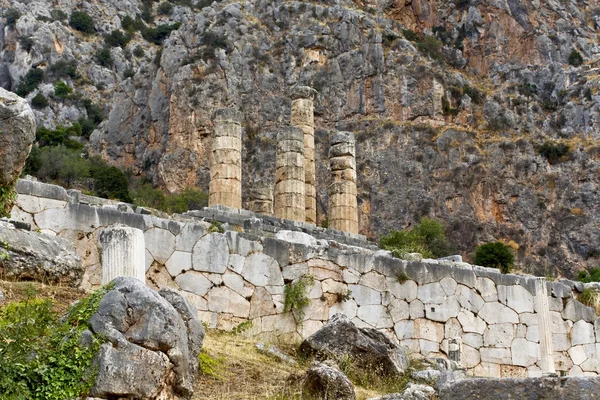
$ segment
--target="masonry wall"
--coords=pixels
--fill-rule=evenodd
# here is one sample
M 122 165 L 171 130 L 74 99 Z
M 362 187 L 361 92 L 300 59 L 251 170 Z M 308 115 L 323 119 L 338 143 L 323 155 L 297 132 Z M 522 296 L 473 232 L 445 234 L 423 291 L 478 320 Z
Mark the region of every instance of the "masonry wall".
M 154 287 L 171 287 L 181 291 L 196 308 L 200 318 L 213 328 L 231 329 L 247 321 L 253 321 L 248 333 L 299 339 L 315 332 L 335 313 L 343 312 L 358 325 L 382 330 L 420 355 L 448 354 L 448 340 L 459 338 L 461 343 L 461 364 L 472 374 L 480 376 L 541 376 L 540 333 L 550 329 L 555 369 L 562 373 L 572 375 L 595 375 L 600 373 L 600 322 L 592 308 L 585 306 L 574 298 L 583 288 L 582 284 L 568 281 L 546 282 L 549 322 L 547 326 L 540 326 L 538 292 L 534 276 L 501 275 L 498 271 L 449 260 L 402 261 L 366 243 L 364 247 L 346 245 L 335 241 L 319 239 L 300 231 L 281 230 L 273 232 L 257 230 L 260 221 L 253 217 L 245 221 L 240 213 L 238 229 L 219 233 L 211 223 L 188 215 L 168 219 L 145 214 L 141 208 L 135 211 L 127 205 L 88 197 L 55 186 L 20 180 L 18 203 L 11 218 L 26 223 L 46 234 L 58 235 L 73 241 L 86 266 L 83 288 L 92 289 L 100 284 L 100 262 L 98 236 L 102 228 L 117 223 L 141 229 L 144 233 L 147 284 Z M 297 315 L 283 312 L 285 284 L 310 274 L 316 279 L 307 296 L 312 299 L 301 322 Z M 328 232 L 318 231 L 322 238 Z

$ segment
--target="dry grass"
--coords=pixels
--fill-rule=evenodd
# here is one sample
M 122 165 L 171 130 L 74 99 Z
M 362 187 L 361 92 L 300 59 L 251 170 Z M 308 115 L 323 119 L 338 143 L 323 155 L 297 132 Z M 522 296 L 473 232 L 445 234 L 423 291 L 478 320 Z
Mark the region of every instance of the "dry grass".
M 54 310 L 59 313 L 65 312 L 72 303 L 88 295 L 83 291 L 71 287 L 47 285 L 39 282 L 30 282 L 8 281 L 0 280 L 0 289 L 4 294 L 4 303 L 21 301 L 33 296 L 52 300 L 54 304 Z

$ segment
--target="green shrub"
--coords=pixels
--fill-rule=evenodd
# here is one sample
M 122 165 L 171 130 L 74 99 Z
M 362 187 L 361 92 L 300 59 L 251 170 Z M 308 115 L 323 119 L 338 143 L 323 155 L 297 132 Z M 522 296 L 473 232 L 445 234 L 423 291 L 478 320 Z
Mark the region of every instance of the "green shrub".
M 133 51 L 133 55 L 137 57 L 138 58 L 142 57 L 146 54 L 145 53 L 142 47 L 138 45 L 138 47 L 137 45 Z
M 126 175 L 118 168 L 105 165 L 100 165 L 91 167 L 91 175 L 94 180 L 94 192 L 97 196 L 106 198 L 115 199 L 130 203 L 132 202 L 128 187 L 128 181 Z
M 222 368 L 223 360 L 219 358 L 211 357 L 204 349 L 199 353 L 198 360 L 198 369 L 200 374 L 215 377 L 219 377 L 222 372 Z
M 34 67 L 28 71 L 26 75 L 22 77 L 20 82 L 16 90 L 16 94 L 22 97 L 24 97 L 36 89 L 43 80 L 44 76 L 44 71 L 38 68 Z
M 159 5 L 157 9 L 157 13 L 160 15 L 170 15 L 173 9 L 173 5 L 167 1 L 164 1 Z
M 124 80 L 132 77 L 135 76 L 135 71 L 131 68 L 127 68 L 123 73 Z
M 109 48 L 103 47 L 105 48 L 99 49 L 96 53 L 96 59 L 99 65 L 108 68 L 112 67 L 114 63 L 111 53 Z
M 569 56 L 568 61 L 569 64 L 573 66 L 577 67 L 582 65 L 584 60 L 583 59 L 582 55 L 575 49 L 573 49 Z
M 201 54 L 204 60 L 214 58 L 215 54 L 215 50 L 220 49 L 228 49 L 228 42 L 225 36 L 214 33 L 214 32 L 209 31 L 205 32 L 200 42 L 200 44 L 204 46 L 204 48 Z
M 51 74 L 53 76 L 57 78 L 69 77 L 75 79 L 81 78 L 77 70 L 77 62 L 74 60 L 67 61 L 67 60 L 62 59 L 49 66 L 48 70 Z
M 64 98 L 70 97 L 68 96 L 73 93 L 73 90 L 68 84 L 61 80 L 60 80 L 55 83 L 54 88 L 54 92 L 55 96 L 65 99 Z
M 456 251 L 446 237 L 444 224 L 424 216 L 419 225 L 410 230 L 396 231 L 391 232 L 387 235 L 381 237 L 380 242 L 381 247 L 392 252 L 394 256 L 401 258 L 408 253 L 421 253 L 425 258 L 434 257 L 438 258 L 453 254 Z
M 406 40 L 408 40 L 412 42 L 416 42 L 419 40 L 419 36 L 413 31 L 408 29 L 404 29 L 403 28 L 402 33 Z
M 426 35 L 423 40 L 417 43 L 417 48 L 424 54 L 430 57 L 435 60 L 443 60 L 443 56 L 441 51 L 442 47 L 442 42 L 434 36 L 430 35 Z
M 50 104 L 49 103 L 46 97 L 40 92 L 39 92 L 31 99 L 31 104 L 34 108 L 38 109 L 42 109 L 48 106 Z
M 74 29 L 82 32 L 87 34 L 91 34 L 95 32 L 94 21 L 92 17 L 86 13 L 82 11 L 74 11 L 71 15 L 69 21 L 69 25 Z
M 155 44 L 159 45 L 163 43 L 164 39 L 166 39 L 172 31 L 177 29 L 180 27 L 180 23 L 175 23 L 173 24 L 166 24 L 160 25 L 155 28 L 146 28 L 142 31 L 142 35 L 146 40 Z
M 305 313 L 304 308 L 310 304 L 310 300 L 307 295 L 308 288 L 314 285 L 314 277 L 311 275 L 306 275 L 297 279 L 296 282 L 289 283 L 285 286 L 284 293 L 284 312 L 296 312 L 300 323 L 304 320 Z
M 55 130 L 51 130 L 44 127 L 39 128 L 36 132 L 36 140 L 40 147 L 49 147 L 62 145 L 71 150 L 79 150 L 83 148 L 83 145 L 77 141 L 70 139 L 71 136 L 80 136 L 82 131 L 80 124 L 74 124 L 69 127 L 58 126 Z
M 80 156 L 77 151 L 69 149 L 62 145 L 52 147 L 34 148 L 28 158 L 26 171 L 34 175 L 39 179 L 46 182 L 55 182 L 68 188 L 72 187 L 73 183 L 84 180 L 90 176 L 89 165 L 88 161 Z
M 213 221 L 212 220 L 211 225 L 208 230 L 209 233 L 224 233 L 225 231 L 225 230 L 222 226 L 221 222 L 217 221 Z
M 34 39 L 30 36 L 23 36 L 19 38 L 19 43 L 24 50 L 28 52 L 30 52 L 32 49 L 35 43 Z
M 145 2 L 143 5 L 142 13 L 141 14 L 141 18 L 148 23 L 152 23 L 154 20 L 152 13 L 152 2 Z
M 547 141 L 545 143 L 537 148 L 539 154 L 546 158 L 550 164 L 554 164 L 558 162 L 563 161 L 568 154 L 570 149 L 568 145 L 562 143 L 558 143 Z
M 208 194 L 197 189 L 187 188 L 179 194 L 165 194 L 160 189 L 154 188 L 150 182 L 142 180 L 133 185 L 131 192 L 134 200 L 134 204 L 144 207 L 152 208 L 169 213 L 182 213 L 189 210 L 200 209 L 208 205 Z
M 16 201 L 17 194 L 12 186 L 0 186 L 0 218 L 6 217 L 10 217 L 12 209 Z
M 6 26 L 10 27 L 14 27 L 17 21 L 20 17 L 21 15 L 16 9 L 12 8 L 8 8 L 4 13 L 4 17 L 6 21 Z
M 129 16 L 125 16 L 121 21 L 121 25 L 124 30 L 130 33 L 134 32 L 135 30 L 135 23 L 133 19 Z
M 600 282 L 600 268 L 596 268 L 594 267 L 589 270 L 590 271 L 585 270 L 579 271 L 577 278 L 580 281 L 585 283 L 596 282 Z
M 513 253 L 510 247 L 500 242 L 491 242 L 478 246 L 475 252 L 474 262 L 475 264 L 490 268 L 498 268 L 503 273 L 509 273 L 515 259 Z
M 109 34 L 105 34 L 104 39 L 107 46 L 114 47 L 120 47 L 124 48 L 128 44 L 131 39 L 131 34 L 126 34 L 119 30 L 114 30 Z
M 68 15 L 64 12 L 61 10 L 57 9 L 53 9 L 50 13 L 53 21 L 63 21 L 67 19 L 68 17 Z
M 97 309 L 100 301 L 110 287 L 104 287 L 72 306 L 64 318 L 60 318 L 52 309 L 51 300 L 30 297 L 21 302 L 7 304 L 0 309 L 0 359 L 0 399 L 5 400 L 27 399 L 34 400 L 49 400 L 85 397 L 93 386 L 97 372 L 92 366 L 92 362 L 104 339 L 93 336 L 88 345 L 83 345 L 81 340 L 83 332 L 90 327 L 87 321 Z

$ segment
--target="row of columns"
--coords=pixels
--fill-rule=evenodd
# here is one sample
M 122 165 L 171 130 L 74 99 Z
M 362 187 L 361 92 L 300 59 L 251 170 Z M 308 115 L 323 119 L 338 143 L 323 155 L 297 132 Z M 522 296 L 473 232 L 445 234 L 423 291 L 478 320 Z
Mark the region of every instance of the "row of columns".
M 285 219 L 316 224 L 316 191 L 314 102 L 315 90 L 309 87 L 299 86 L 292 95 L 290 126 L 280 128 L 277 135 L 276 156 L 276 171 L 273 208 L 275 216 Z M 242 114 L 234 109 L 220 109 L 215 114 L 210 160 L 209 206 L 220 205 L 236 208 L 242 208 L 242 161 L 241 154 Z M 329 155 L 332 178 L 332 182 L 329 188 L 329 228 L 358 234 L 358 219 L 355 150 L 354 134 L 347 132 L 338 132 L 331 136 Z M 262 199 L 260 206 L 263 213 L 268 208 Z

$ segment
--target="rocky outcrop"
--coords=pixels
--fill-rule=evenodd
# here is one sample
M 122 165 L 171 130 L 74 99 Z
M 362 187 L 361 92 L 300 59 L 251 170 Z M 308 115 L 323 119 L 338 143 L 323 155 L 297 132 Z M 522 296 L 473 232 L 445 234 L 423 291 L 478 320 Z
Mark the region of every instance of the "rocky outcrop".
M 6 260 L 0 259 L 0 270 L 5 278 L 20 280 L 34 280 L 45 283 L 60 284 L 66 284 L 73 287 L 77 287 L 81 281 L 84 273 L 84 268 L 79 257 L 72 243 L 64 239 L 34 232 L 16 229 L 12 225 L 0 222 L 0 253 L 7 252 Z
M 166 289 L 157 292 L 148 288 L 136 278 L 118 278 L 113 281 L 114 287 L 102 298 L 98 310 L 89 320 L 94 333 L 106 337 L 107 343 L 103 344 L 94 361 L 98 368 L 98 375 L 91 394 L 95 397 L 104 399 L 125 398 L 134 398 L 146 400 L 167 399 L 182 400 L 191 398 L 195 376 L 198 368 L 198 358 L 204 335 L 204 329 L 191 305 L 179 293 Z
M 406 388 L 402 393 L 395 393 L 382 396 L 381 397 L 371 398 L 368 400 L 428 400 L 436 398 L 436 391 L 432 387 L 425 385 L 419 384 L 415 384 L 410 382 Z
M 356 397 L 353 386 L 349 379 L 340 371 L 335 366 L 322 363 L 314 362 L 307 371 L 303 384 L 303 392 L 311 398 L 317 398 L 323 400 L 355 400 Z
M 550 378 L 496 379 L 467 379 L 442 387 L 438 392 L 440 400 L 469 399 L 494 399 L 507 398 L 507 394 L 510 393 L 511 398 L 519 399 L 524 398 L 533 398 L 543 400 L 573 400 L 597 398 L 600 390 L 600 377 L 548 377 Z
M 403 373 L 408 366 L 408 356 L 406 350 L 393 342 L 381 332 L 371 328 L 357 328 L 344 314 L 335 314 L 326 325 L 301 343 L 300 352 L 306 356 L 312 356 L 323 361 L 329 359 L 335 361 L 349 360 L 357 368 L 363 368 L 373 370 L 383 375 L 397 375 Z

